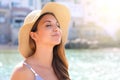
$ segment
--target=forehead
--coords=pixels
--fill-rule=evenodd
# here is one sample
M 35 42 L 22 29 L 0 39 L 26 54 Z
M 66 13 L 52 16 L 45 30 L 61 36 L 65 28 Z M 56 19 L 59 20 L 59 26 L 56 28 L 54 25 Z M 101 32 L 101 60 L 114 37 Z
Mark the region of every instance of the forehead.
M 46 22 L 48 21 L 53 22 L 51 21 L 56 22 L 57 22 L 57 19 L 55 18 L 56 17 L 51 14 L 47 14 L 45 15 L 41 18 L 40 22 Z

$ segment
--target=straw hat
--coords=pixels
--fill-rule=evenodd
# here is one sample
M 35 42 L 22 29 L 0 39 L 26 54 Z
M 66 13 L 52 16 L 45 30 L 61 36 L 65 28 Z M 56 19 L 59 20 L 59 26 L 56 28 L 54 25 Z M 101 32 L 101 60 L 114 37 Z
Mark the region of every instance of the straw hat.
M 70 20 L 70 14 L 69 9 L 65 6 L 59 3 L 54 2 L 50 2 L 48 3 L 44 6 L 42 10 L 37 10 L 33 11 L 27 15 L 21 28 L 20 29 L 18 37 L 18 48 L 20 52 L 23 56 L 23 57 L 27 58 L 28 57 L 32 54 L 32 51 L 29 45 L 29 34 L 34 24 L 39 17 L 43 14 L 47 12 L 49 12 L 53 13 L 56 17 L 60 25 L 60 27 L 62 30 L 62 39 L 63 43 L 65 43 L 67 39 L 68 29 L 69 24 Z

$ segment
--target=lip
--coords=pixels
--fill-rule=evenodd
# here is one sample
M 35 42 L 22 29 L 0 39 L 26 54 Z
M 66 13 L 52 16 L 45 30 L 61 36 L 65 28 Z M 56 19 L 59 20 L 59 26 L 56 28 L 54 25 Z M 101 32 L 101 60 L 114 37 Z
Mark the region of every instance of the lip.
M 60 36 L 60 34 L 56 33 L 51 36 Z

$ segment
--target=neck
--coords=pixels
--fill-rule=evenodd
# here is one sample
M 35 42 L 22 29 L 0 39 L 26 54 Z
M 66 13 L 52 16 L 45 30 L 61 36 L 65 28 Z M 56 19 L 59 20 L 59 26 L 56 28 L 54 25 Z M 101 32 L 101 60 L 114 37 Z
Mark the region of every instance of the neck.
M 33 56 L 37 63 L 38 64 L 44 67 L 52 67 L 53 53 L 53 47 L 48 47 L 44 46 L 40 47 L 41 46 L 37 47 L 34 55 Z

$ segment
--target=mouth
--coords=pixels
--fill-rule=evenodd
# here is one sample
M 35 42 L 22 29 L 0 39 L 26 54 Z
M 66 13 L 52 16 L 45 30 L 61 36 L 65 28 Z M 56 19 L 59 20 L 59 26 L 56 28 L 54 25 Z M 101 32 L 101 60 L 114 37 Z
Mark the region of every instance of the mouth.
M 54 37 L 60 37 L 60 34 L 56 33 L 56 34 L 51 35 Z

